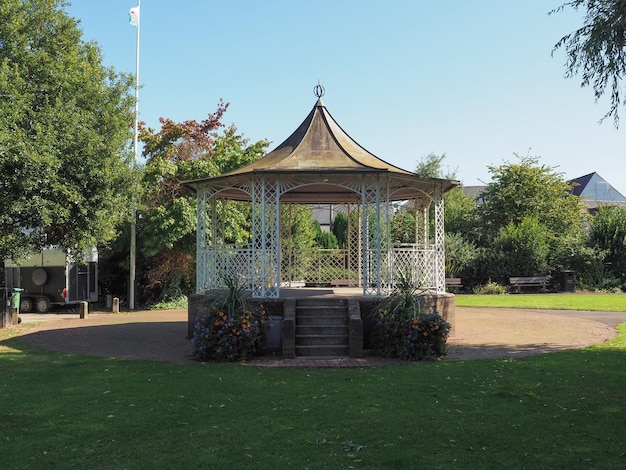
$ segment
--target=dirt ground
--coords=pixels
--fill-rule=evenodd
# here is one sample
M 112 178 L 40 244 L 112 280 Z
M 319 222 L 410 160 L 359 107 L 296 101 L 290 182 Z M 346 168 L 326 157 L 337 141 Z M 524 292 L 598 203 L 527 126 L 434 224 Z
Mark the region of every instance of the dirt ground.
M 603 342 L 616 336 L 615 325 L 626 321 L 626 313 L 610 312 L 583 312 L 535 310 L 473 308 L 456 307 L 455 334 L 449 338 L 449 355 L 443 360 L 469 360 L 487 358 L 521 357 L 583 347 Z M 190 362 L 191 344 L 187 337 L 187 310 L 166 310 L 162 311 L 137 311 L 129 313 L 90 313 L 87 318 L 81 320 L 77 314 L 22 314 L 23 324 L 36 323 L 30 328 L 25 330 L 22 336 L 27 342 L 50 350 L 124 359 L 143 359 L 163 361 Z M 385 359 L 365 358 L 352 360 L 346 359 L 322 362 L 324 366 L 350 366 L 354 367 L 385 364 Z M 258 365 L 322 365 L 314 360 L 265 358 L 253 361 Z

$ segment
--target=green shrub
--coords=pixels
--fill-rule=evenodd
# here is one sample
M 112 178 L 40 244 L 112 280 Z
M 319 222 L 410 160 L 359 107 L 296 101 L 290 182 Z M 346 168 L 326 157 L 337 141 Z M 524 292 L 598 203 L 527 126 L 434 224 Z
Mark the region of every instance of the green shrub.
M 202 361 L 210 360 L 225 361 L 233 361 L 247 358 L 253 356 L 260 347 L 262 342 L 262 325 L 267 317 L 265 310 L 262 304 L 254 308 L 249 308 L 245 298 L 246 294 L 245 287 L 236 276 L 225 276 L 224 281 L 226 289 L 213 292 L 214 299 L 207 313 L 199 315 L 194 326 L 194 332 L 192 342 L 192 355 L 195 360 Z
M 372 333 L 372 346 L 375 351 L 384 356 L 393 357 L 409 360 L 433 360 L 443 357 L 447 352 L 447 340 L 451 326 L 437 313 L 422 313 L 420 289 L 412 285 L 408 277 L 401 275 L 397 286 L 390 296 L 380 302 L 374 312 L 374 329 Z
M 221 361 L 235 361 L 251 357 L 260 349 L 262 341 L 262 325 L 265 319 L 265 312 L 262 306 L 258 310 L 246 310 L 232 316 L 227 315 L 223 310 L 213 308 L 207 313 L 198 316 L 195 324 L 192 342 L 192 354 L 194 359 L 198 361 L 216 360 Z
M 507 293 L 507 288 L 495 282 L 490 281 L 485 284 L 478 286 L 473 289 L 473 293 L 477 295 L 501 295 Z
M 186 309 L 188 306 L 188 297 L 184 295 L 177 297 L 179 298 L 159 302 L 150 306 L 150 309 L 154 310 L 159 309 Z
M 447 355 L 447 340 L 451 326 L 437 312 L 428 314 L 420 313 L 416 315 L 408 314 L 406 316 L 389 314 L 388 312 L 381 311 L 376 321 L 372 339 L 372 344 L 375 351 L 386 357 L 394 357 L 409 360 L 434 360 Z

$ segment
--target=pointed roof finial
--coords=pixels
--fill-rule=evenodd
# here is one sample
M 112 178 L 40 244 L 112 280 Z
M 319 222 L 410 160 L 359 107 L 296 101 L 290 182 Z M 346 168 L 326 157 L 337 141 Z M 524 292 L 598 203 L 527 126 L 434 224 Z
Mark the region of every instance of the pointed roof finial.
M 325 89 L 320 83 L 319 78 L 318 80 L 318 85 L 314 87 L 314 93 L 316 97 L 321 98 L 325 93 Z

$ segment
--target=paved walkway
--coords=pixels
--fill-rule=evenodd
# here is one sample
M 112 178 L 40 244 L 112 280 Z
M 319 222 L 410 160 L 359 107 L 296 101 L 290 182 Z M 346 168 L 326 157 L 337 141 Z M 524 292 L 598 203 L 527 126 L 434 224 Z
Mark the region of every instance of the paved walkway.
M 469 308 L 456 307 L 456 336 L 449 338 L 449 353 L 445 360 L 469 360 L 473 359 L 519 357 L 568 349 L 580 348 L 606 341 L 617 334 L 614 326 L 626 321 L 626 313 Z M 190 362 L 191 344 L 187 338 L 187 310 L 160 310 L 116 314 L 104 313 L 90 313 L 87 319 L 79 319 L 77 314 L 22 314 L 23 323 L 36 323 L 24 331 L 23 339 L 32 344 L 55 351 L 124 359 L 141 359 L 177 362 Z M 353 358 L 284 359 L 277 357 L 265 357 L 252 360 L 249 364 L 258 366 L 353 367 L 376 366 L 404 362 L 376 357 Z

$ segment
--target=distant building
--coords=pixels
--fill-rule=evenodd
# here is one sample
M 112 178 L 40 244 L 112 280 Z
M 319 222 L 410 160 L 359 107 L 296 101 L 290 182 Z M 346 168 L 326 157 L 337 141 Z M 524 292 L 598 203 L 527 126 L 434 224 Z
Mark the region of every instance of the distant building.
M 626 197 L 619 192 L 598 174 L 594 172 L 569 181 L 575 185 L 570 193 L 580 197 L 591 213 L 597 212 L 599 207 L 620 205 L 621 206 L 626 206 Z
M 483 185 L 479 186 L 462 186 L 463 191 L 465 195 L 472 197 L 477 204 L 480 204 L 484 202 L 483 193 L 487 186 Z
M 594 172 L 568 181 L 574 185 L 571 194 L 575 195 L 580 197 L 590 213 L 596 213 L 599 207 L 613 206 L 617 205 L 622 206 L 626 206 L 626 197 L 623 195 L 598 174 Z M 484 203 L 483 194 L 487 186 L 463 186 L 463 190 L 466 195 L 470 196 L 479 204 Z

